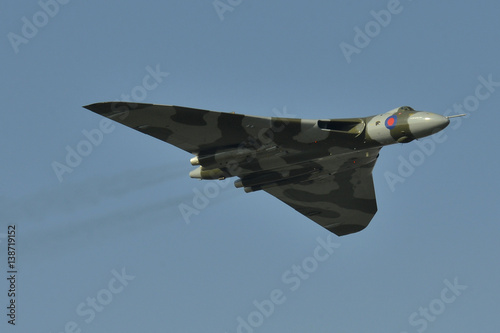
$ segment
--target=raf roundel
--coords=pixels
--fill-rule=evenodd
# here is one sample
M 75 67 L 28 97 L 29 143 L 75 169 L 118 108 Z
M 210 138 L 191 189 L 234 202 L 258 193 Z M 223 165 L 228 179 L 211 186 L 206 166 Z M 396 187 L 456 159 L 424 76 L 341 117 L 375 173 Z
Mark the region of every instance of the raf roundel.
M 396 125 L 397 121 L 397 116 L 395 115 L 388 117 L 385 122 L 385 126 L 389 129 L 393 129 Z

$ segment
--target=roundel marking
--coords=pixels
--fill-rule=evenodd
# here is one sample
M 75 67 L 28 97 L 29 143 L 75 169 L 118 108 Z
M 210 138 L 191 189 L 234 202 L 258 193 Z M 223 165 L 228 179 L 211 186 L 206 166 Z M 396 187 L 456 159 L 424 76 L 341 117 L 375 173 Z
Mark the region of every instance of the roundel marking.
M 385 126 L 389 129 L 393 129 L 396 125 L 397 121 L 397 116 L 395 115 L 388 117 L 385 122 Z

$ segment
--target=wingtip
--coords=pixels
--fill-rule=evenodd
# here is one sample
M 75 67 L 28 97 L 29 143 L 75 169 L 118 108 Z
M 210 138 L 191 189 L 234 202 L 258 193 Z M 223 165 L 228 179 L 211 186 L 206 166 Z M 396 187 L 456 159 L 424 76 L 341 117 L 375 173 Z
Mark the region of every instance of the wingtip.
M 96 104 L 99 104 L 97 103 L 92 103 L 94 104 L 90 104 L 82 106 L 82 107 L 91 111 L 93 111 L 93 108 L 94 110 Z
M 130 102 L 114 101 L 116 102 L 100 102 L 87 105 L 83 106 L 85 108 L 91 111 L 101 115 L 109 115 L 132 110 L 136 110 L 146 108 L 152 106 L 153 104 L 138 103 Z
M 83 106 L 83 108 L 87 109 L 98 114 L 102 114 L 106 113 L 110 111 L 110 107 L 109 102 L 101 102 L 99 103 L 94 103 Z

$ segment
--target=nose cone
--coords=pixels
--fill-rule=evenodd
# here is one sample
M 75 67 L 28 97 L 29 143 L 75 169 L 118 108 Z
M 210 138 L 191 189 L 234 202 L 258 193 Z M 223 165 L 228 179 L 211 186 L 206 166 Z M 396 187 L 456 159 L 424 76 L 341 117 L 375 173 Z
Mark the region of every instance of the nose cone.
M 434 134 L 440 131 L 445 128 L 449 125 L 449 119 L 441 115 L 433 113 L 427 112 L 417 112 L 408 118 L 408 123 L 410 131 L 415 138 L 420 138 Z

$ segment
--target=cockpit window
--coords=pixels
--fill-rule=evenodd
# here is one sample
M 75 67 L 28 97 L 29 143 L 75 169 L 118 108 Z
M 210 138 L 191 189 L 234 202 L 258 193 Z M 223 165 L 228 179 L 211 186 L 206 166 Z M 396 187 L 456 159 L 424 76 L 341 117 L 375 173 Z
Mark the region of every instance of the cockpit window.
M 404 111 L 415 111 L 414 109 L 408 106 L 403 106 L 399 108 L 401 109 L 399 110 Z

